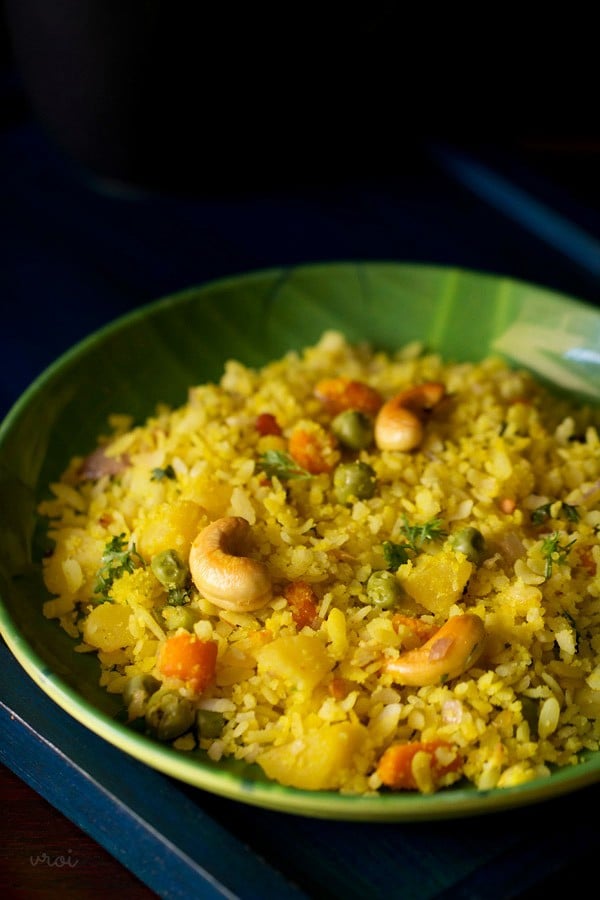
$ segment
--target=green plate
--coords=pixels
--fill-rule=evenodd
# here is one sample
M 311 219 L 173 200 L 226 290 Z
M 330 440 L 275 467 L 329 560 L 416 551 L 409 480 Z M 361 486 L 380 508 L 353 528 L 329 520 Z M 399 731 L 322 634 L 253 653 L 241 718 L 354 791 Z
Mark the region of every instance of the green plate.
M 600 779 L 600 753 L 593 753 L 579 765 L 514 788 L 485 792 L 459 787 L 428 796 L 403 793 L 370 798 L 301 791 L 268 782 L 258 768 L 230 762 L 213 763 L 201 752 L 188 755 L 158 744 L 119 721 L 120 701 L 99 688 L 96 657 L 73 653 L 73 641 L 56 624 L 41 615 L 45 595 L 39 562 L 41 551 L 35 509 L 49 481 L 56 479 L 72 455 L 89 451 L 112 411 L 132 413 L 139 421 L 153 412 L 157 401 L 178 405 L 186 401 L 188 386 L 218 378 L 228 357 L 256 367 L 292 349 L 314 343 L 325 329 L 340 329 L 350 341 L 365 340 L 389 350 L 416 338 L 454 360 L 476 360 L 491 352 L 503 353 L 513 363 L 526 366 L 557 387 L 600 402 L 600 311 L 579 301 L 523 282 L 443 267 L 365 262 L 309 265 L 258 272 L 217 281 L 160 300 L 122 318 L 84 340 L 47 369 L 15 404 L 0 429 L 0 628 L 6 642 L 25 670 L 49 697 L 90 730 L 153 768 L 211 793 L 274 810 L 329 819 L 371 821 L 412 821 L 482 814 L 536 802 L 586 786 Z

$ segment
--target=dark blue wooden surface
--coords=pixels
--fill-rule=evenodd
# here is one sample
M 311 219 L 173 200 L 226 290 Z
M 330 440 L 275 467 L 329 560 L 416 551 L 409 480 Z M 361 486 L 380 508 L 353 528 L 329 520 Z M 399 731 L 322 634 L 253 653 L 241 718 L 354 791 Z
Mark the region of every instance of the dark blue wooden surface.
M 286 815 L 239 804 L 190 788 L 144 766 L 86 730 L 48 700 L 23 673 L 5 646 L 0 645 L 0 666 L 4 676 L 0 702 L 0 759 L 42 796 L 67 815 L 158 894 L 168 899 L 235 897 L 250 899 L 319 897 L 325 900 L 401 897 L 422 900 L 444 897 L 495 900 L 518 896 L 592 852 L 600 839 L 598 817 L 581 816 L 582 808 L 594 809 L 600 800 L 600 785 L 526 809 L 448 822 L 392 824 L 339 823 Z
M 71 819 L 162 896 L 180 900 L 199 895 L 209 898 L 240 896 L 257 899 L 270 896 L 304 897 L 303 893 L 246 845 L 202 810 L 202 806 L 166 778 L 152 771 L 94 736 L 47 701 L 42 692 L 22 674 L 6 647 L 0 645 L 4 685 L 0 706 L 2 737 L 0 759 L 57 808 L 65 810 Z
M 356 168 L 326 182 L 306 177 L 304 183 L 226 193 L 153 193 L 97 179 L 58 151 L 30 115 L 5 119 L 0 130 L 0 417 L 43 369 L 78 340 L 119 315 L 167 293 L 229 274 L 299 262 L 372 259 L 450 264 L 532 281 L 599 304 L 600 214 L 592 193 L 549 179 L 503 148 L 458 148 L 425 141 L 398 155 L 397 171 Z M 596 809 L 600 796 L 596 787 L 527 809 L 455 822 L 379 825 L 317 821 L 247 807 L 188 788 L 138 764 L 73 722 L 32 683 L 4 646 L 0 644 L 0 759 L 163 897 L 259 897 L 390 898 L 504 898 L 520 896 L 593 851 L 600 837 L 597 817 L 581 821 L 582 810 Z

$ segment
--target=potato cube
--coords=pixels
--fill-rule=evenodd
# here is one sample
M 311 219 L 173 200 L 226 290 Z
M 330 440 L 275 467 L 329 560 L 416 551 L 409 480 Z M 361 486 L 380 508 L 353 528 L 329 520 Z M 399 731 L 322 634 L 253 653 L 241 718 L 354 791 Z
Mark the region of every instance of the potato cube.
M 157 554 L 170 549 L 176 550 L 182 560 L 187 561 L 192 542 L 206 522 L 205 510 L 198 504 L 190 500 L 178 500 L 172 503 L 163 503 L 153 508 L 145 522 L 139 527 L 138 550 L 145 560 L 149 560 Z
M 83 636 L 86 643 L 105 652 L 112 652 L 129 645 L 133 642 L 133 637 L 129 629 L 130 610 L 127 606 L 106 602 L 92 609 L 85 621 Z
M 418 603 L 432 613 L 446 616 L 451 606 L 460 599 L 473 571 L 473 564 L 461 554 L 443 550 L 436 555 L 422 554 L 409 564 L 402 567 L 398 572 L 399 579 L 406 592 Z
M 310 692 L 333 668 L 334 662 L 329 656 L 325 647 L 317 636 L 298 634 L 278 638 L 260 648 L 256 653 L 259 673 L 276 677 L 300 690 Z
M 353 756 L 360 751 L 366 737 L 366 728 L 358 723 L 343 722 L 324 726 L 284 745 L 272 747 L 266 750 L 256 760 L 267 776 L 281 784 L 307 790 L 334 790 L 339 788 L 343 782 L 345 772 L 351 768 Z

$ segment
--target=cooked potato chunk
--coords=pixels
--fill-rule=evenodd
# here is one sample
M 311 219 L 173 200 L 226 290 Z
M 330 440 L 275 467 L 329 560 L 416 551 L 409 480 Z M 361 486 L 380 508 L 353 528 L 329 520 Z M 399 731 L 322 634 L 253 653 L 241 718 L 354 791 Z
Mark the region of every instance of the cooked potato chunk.
M 272 747 L 260 755 L 257 761 L 268 777 L 282 784 L 308 790 L 329 790 L 339 788 L 352 764 L 353 756 L 360 750 L 366 735 L 366 729 L 360 724 L 344 722 L 327 725 L 285 745 Z
M 310 692 L 333 667 L 334 663 L 328 654 L 321 640 L 315 636 L 299 634 L 278 638 L 260 648 L 257 654 L 259 672 L 269 674 L 291 684 L 299 690 Z

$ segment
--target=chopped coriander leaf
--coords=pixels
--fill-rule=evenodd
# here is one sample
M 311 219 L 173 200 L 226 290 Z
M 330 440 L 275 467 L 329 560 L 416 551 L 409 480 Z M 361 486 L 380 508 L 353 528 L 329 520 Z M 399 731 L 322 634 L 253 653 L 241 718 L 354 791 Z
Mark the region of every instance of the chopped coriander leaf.
M 531 514 L 531 519 L 534 524 L 541 524 L 552 516 L 551 509 L 556 501 L 551 501 L 537 507 Z M 561 509 L 564 513 L 566 519 L 572 522 L 578 522 L 580 517 L 576 506 L 562 502 Z
M 443 529 L 441 520 L 433 519 L 426 523 L 419 525 L 410 525 L 406 516 L 404 516 L 404 524 L 400 529 L 406 539 L 403 543 L 384 541 L 382 547 L 387 566 L 390 571 L 395 571 L 410 559 L 412 554 L 418 554 L 426 541 L 445 538 L 446 533 Z
M 310 472 L 300 466 L 286 452 L 275 450 L 269 450 L 260 455 L 258 463 L 260 470 L 266 474 L 269 478 L 276 477 L 281 480 L 300 479 L 311 478 Z
M 124 533 L 113 537 L 106 545 L 101 559 L 102 565 L 97 574 L 97 579 L 94 589 L 94 593 L 107 600 L 108 594 L 113 583 L 127 572 L 132 573 L 137 567 L 144 567 L 145 563 L 137 551 L 134 543 L 129 547 Z
M 382 545 L 384 556 L 388 570 L 395 571 L 409 560 L 410 556 L 407 544 L 401 544 L 390 541 L 384 541 Z
M 577 507 L 563 502 L 562 504 L 562 508 L 564 511 L 567 519 L 572 522 L 579 522 L 580 516 Z
M 543 540 L 542 545 L 542 553 L 545 559 L 545 570 L 544 574 L 546 579 L 551 577 L 553 570 L 553 564 L 563 565 L 566 561 L 570 549 L 576 541 L 576 539 L 571 540 L 567 545 L 560 545 L 560 538 L 558 533 L 554 532 Z
M 168 589 L 167 596 L 167 603 L 171 606 L 182 606 L 188 603 L 191 598 L 187 589 L 179 587 L 173 587 Z
M 441 520 L 434 518 L 420 525 L 410 525 L 406 516 L 404 516 L 404 524 L 401 529 L 402 532 L 406 538 L 409 546 L 415 553 L 419 551 L 424 543 L 430 540 L 445 538 L 446 533 L 442 526 Z
M 547 520 L 550 516 L 550 510 L 553 503 L 549 502 L 541 505 L 532 511 L 531 516 L 531 521 L 535 524 L 540 524 Z
M 173 480 L 177 479 L 176 478 L 176 474 L 173 465 L 169 464 L 163 468 L 157 467 L 152 469 L 151 477 L 151 481 L 160 481 L 166 478 Z

